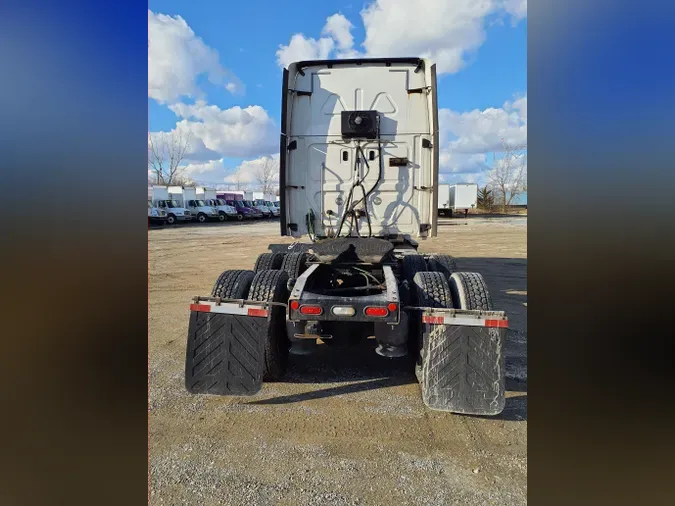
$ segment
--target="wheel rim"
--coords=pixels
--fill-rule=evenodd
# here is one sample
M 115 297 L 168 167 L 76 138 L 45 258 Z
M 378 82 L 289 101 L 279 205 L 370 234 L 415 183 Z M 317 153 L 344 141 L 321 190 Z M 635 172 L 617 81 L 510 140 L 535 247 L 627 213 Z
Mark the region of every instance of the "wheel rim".
M 198 218 L 201 223 L 203 223 L 205 221 L 205 217 L 202 215 L 200 216 L 198 217 L 200 218 Z
M 243 220 L 243 215 L 239 214 L 238 216 L 237 214 L 237 217 L 239 221 Z
M 176 219 L 172 216 L 170 216 L 167 218 L 167 222 L 170 224 L 174 224 L 175 220 Z
M 220 214 L 219 217 L 219 221 L 224 222 L 226 218 L 224 214 Z

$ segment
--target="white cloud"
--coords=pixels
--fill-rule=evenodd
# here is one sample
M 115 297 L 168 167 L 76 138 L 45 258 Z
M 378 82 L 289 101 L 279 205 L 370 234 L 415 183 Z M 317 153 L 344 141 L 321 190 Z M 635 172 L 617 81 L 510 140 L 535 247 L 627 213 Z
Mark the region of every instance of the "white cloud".
M 206 161 L 226 157 L 239 157 L 244 158 L 269 153 L 278 149 L 278 129 L 264 108 L 256 105 L 243 108 L 237 106 L 224 110 L 214 105 L 209 105 L 204 101 L 199 100 L 194 104 L 177 103 L 168 107 L 176 114 L 183 119 L 177 123 L 175 128 L 186 134 L 190 134 L 192 147 L 189 157 L 191 161 Z M 211 157 L 206 156 L 209 152 Z
M 343 15 L 338 13 L 327 18 L 326 23 L 322 31 L 322 35 L 327 35 L 337 42 L 337 48 L 341 51 L 348 51 L 352 49 L 353 43 L 353 37 L 351 33 L 353 27 L 352 23 Z
M 446 109 L 439 110 L 439 127 L 442 144 L 449 140 L 449 145 L 452 150 L 459 153 L 486 153 L 500 149 L 503 140 L 510 145 L 522 145 L 527 143 L 527 100 L 526 96 L 513 102 L 507 101 L 502 108 L 491 108 L 460 113 Z
M 329 37 L 321 37 L 318 41 L 312 38 L 306 38 L 301 34 L 295 34 L 292 37 L 288 46 L 281 45 L 276 53 L 278 64 L 282 67 L 288 67 L 291 63 L 304 60 L 327 59 L 335 44 L 334 40 Z
M 512 21 L 514 25 L 520 20 L 527 16 L 527 0 L 503 0 L 502 5 L 503 9 L 512 16 Z
M 239 79 L 220 64 L 218 52 L 204 43 L 194 32 L 182 17 L 154 13 L 148 9 L 148 96 L 160 103 L 171 103 L 185 96 L 189 97 L 202 96 L 201 92 L 196 85 L 197 76 L 204 75 L 214 84 L 223 86 L 232 93 L 243 93 L 244 87 Z
M 439 163 L 441 172 L 450 175 L 462 174 L 462 181 L 471 176 L 476 180 L 481 179 L 488 164 L 488 153 L 499 152 L 502 148 L 502 138 L 509 146 L 527 146 L 527 95 L 507 102 L 500 108 L 491 108 L 460 113 L 446 109 L 439 110 L 439 134 L 440 148 Z
M 277 57 L 277 62 L 280 67 L 285 67 L 294 62 L 306 60 L 326 59 L 330 57 L 345 58 L 355 58 L 361 55 L 353 47 L 354 40 L 351 32 L 353 25 L 341 12 L 328 17 L 321 32 L 322 37 L 317 40 L 306 37 L 300 33 L 293 35 L 288 45 L 280 45 L 276 53 Z
M 185 166 L 185 174 L 196 180 L 207 179 L 210 181 L 221 179 L 225 171 L 224 160 L 222 159 L 208 161 L 203 163 L 190 163 Z
M 219 183 L 225 183 L 225 185 L 239 183 L 249 189 L 255 189 L 259 186 L 256 178 L 256 174 L 259 169 L 266 161 L 271 161 L 277 182 L 278 181 L 279 161 L 279 154 L 274 154 L 244 161 L 239 165 L 234 168 L 228 168 L 223 158 L 202 163 L 192 163 L 185 165 L 185 175 L 196 182 L 205 184 L 216 185 Z
M 367 35 L 363 44 L 368 54 L 374 56 L 412 55 L 428 57 L 437 63 L 438 73 L 455 73 L 463 67 L 466 55 L 480 48 L 486 37 L 483 26 L 484 18 L 496 10 L 496 2 L 492 0 L 456 0 L 452 2 L 445 0 L 428 0 L 422 9 L 419 3 L 406 0 L 376 0 L 361 12 Z
M 360 12 L 365 32 L 364 51 L 355 50 L 352 32 L 353 25 L 344 15 L 337 13 L 327 18 L 318 41 L 300 34 L 294 34 L 288 46 L 281 46 L 277 53 L 278 64 L 283 67 L 295 61 L 310 59 L 338 58 L 402 56 L 400 55 L 428 57 L 435 62 L 439 73 L 454 73 L 462 69 L 470 57 L 478 50 L 485 40 L 485 25 L 489 22 L 494 23 L 498 16 L 509 15 L 514 25 L 527 14 L 527 0 L 425 0 L 424 5 L 411 0 L 374 0 Z
M 264 156 L 256 159 L 244 161 L 244 162 L 233 170 L 232 173 L 225 177 L 224 180 L 227 183 L 234 183 L 238 182 L 243 184 L 256 185 L 257 181 L 255 175 L 264 163 L 272 162 L 277 179 L 278 181 L 279 167 L 279 153 L 271 156 Z

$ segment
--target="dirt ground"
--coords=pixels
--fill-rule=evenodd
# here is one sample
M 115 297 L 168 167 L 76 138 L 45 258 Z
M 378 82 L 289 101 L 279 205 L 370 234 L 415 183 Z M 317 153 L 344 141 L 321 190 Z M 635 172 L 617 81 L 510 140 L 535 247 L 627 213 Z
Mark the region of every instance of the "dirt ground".
M 278 221 L 237 224 L 188 225 L 149 230 L 149 344 L 150 502 L 154 505 L 365 505 L 526 504 L 527 483 L 527 410 L 526 323 L 527 301 L 526 217 L 440 219 L 439 236 L 420 243 L 420 251 L 455 255 L 460 270 L 481 272 L 489 285 L 495 308 L 507 311 L 511 323 L 506 346 L 507 397 L 505 411 L 497 417 L 471 417 L 427 410 L 422 402 L 419 386 L 407 361 L 376 356 L 372 342 L 350 348 L 330 348 L 322 344 L 314 355 L 292 356 L 287 377 L 280 383 L 266 383 L 255 397 L 192 396 L 184 388 L 184 358 L 190 297 L 209 294 L 216 277 L 225 269 L 251 269 L 258 254 L 265 252 L 268 243 L 292 243 L 291 239 L 278 237 Z

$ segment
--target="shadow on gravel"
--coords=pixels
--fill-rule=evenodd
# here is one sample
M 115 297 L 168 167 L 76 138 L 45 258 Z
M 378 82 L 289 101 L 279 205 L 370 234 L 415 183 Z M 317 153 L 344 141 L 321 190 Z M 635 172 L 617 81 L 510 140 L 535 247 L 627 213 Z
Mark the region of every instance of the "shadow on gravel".
M 289 367 L 282 381 L 290 383 L 334 383 L 370 380 L 379 380 L 379 383 L 374 383 L 372 388 L 376 388 L 416 382 L 412 361 L 408 358 L 390 359 L 377 355 L 375 351 L 376 345 L 374 340 L 370 339 L 357 344 L 344 346 L 319 344 L 314 353 L 306 355 L 291 355 L 289 361 Z M 358 385 L 348 385 L 348 387 L 358 387 Z M 387 380 L 392 383 L 386 385 Z
M 318 390 L 291 395 L 277 397 L 269 399 L 251 402 L 248 404 L 261 405 L 273 405 L 293 403 L 347 394 L 401 385 L 410 383 L 409 378 L 403 377 L 392 377 L 390 378 L 383 378 L 352 384 Z

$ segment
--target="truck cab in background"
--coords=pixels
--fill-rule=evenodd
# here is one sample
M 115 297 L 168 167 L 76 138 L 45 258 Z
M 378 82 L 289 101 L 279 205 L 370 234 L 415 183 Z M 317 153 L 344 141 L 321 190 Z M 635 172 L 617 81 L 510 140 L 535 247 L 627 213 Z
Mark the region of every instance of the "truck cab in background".
M 265 200 L 265 204 L 267 207 L 271 212 L 273 217 L 279 217 L 280 215 L 280 208 L 275 205 L 272 201 L 267 200 L 266 202 Z
M 237 218 L 237 213 L 236 208 L 227 204 L 225 200 L 215 198 L 206 200 L 205 203 L 210 206 L 215 208 L 218 213 L 218 217 L 219 221 L 223 221 L 232 220 Z
M 257 210 L 253 210 L 244 203 L 244 191 L 230 191 L 228 192 L 221 192 L 217 193 L 217 198 L 223 200 L 228 205 L 234 208 L 236 213 L 235 216 L 240 221 L 257 217 L 259 217 Z
M 244 205 L 243 200 L 237 200 L 231 199 L 233 200 L 224 200 L 227 204 L 235 208 L 236 214 L 236 218 L 240 221 L 246 219 L 250 219 L 254 217 L 252 212 L 249 208 Z
M 214 189 L 202 187 L 196 187 L 197 195 L 197 199 L 202 200 L 207 206 L 212 207 L 218 212 L 218 221 L 227 221 L 227 219 L 235 219 L 237 214 L 233 207 L 226 204 L 224 200 L 218 199 L 216 190 Z
M 185 208 L 191 212 L 198 222 L 203 223 L 209 220 L 218 220 L 218 213 L 216 209 L 207 205 L 204 201 L 197 198 L 197 189 L 194 187 L 170 186 L 168 190 L 171 197 L 176 200 L 182 203 Z
M 268 218 L 274 215 L 272 211 L 268 206 L 266 201 L 262 199 L 257 199 L 253 201 L 252 201 L 255 207 L 259 209 L 262 213 L 264 217 Z
M 191 221 L 193 217 L 190 211 L 182 206 L 182 203 L 177 200 L 171 198 L 169 191 L 167 186 L 156 185 L 149 189 L 149 200 L 156 208 L 166 213 L 166 223 L 172 225 L 180 221 L 182 222 Z
M 151 198 L 148 201 L 148 224 L 161 225 L 165 225 L 167 218 L 165 210 L 160 209 L 153 204 Z
M 242 200 L 243 204 L 251 211 L 251 214 L 253 218 L 261 218 L 265 216 L 262 210 L 257 206 L 250 200 Z
M 262 216 L 267 218 L 272 216 L 271 210 L 267 208 L 264 202 L 264 194 L 260 192 L 245 192 L 244 197 L 246 203 L 252 207 L 256 208 L 261 212 Z

